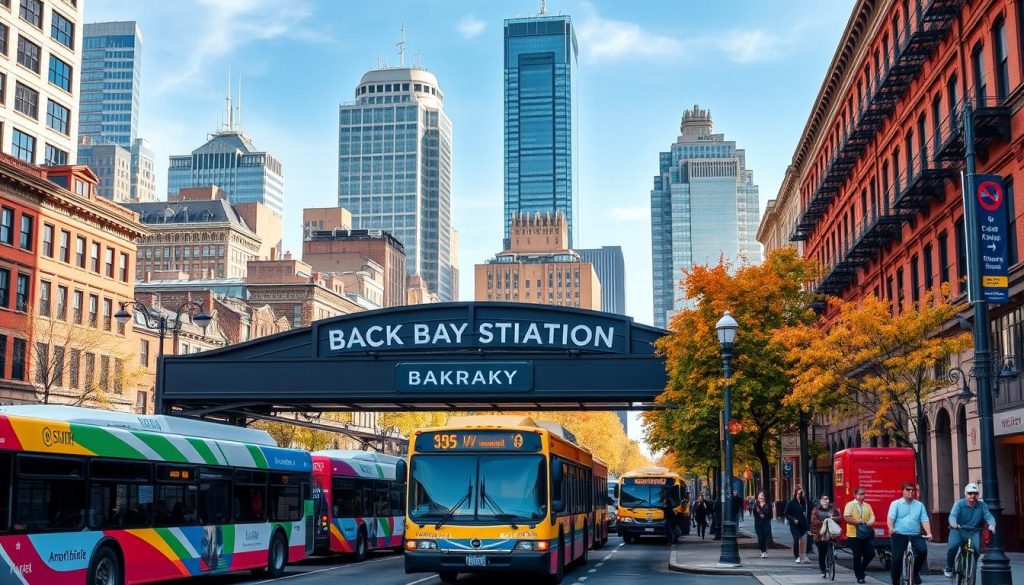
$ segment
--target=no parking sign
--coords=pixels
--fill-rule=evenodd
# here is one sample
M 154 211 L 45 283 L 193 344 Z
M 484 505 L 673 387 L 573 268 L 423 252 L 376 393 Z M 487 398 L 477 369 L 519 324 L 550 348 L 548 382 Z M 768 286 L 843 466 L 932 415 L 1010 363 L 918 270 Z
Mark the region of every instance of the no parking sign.
M 1006 195 L 1002 177 L 998 175 L 974 175 L 973 203 L 976 211 L 977 233 L 978 266 L 972 268 L 980 270 L 981 282 L 981 299 L 990 303 L 1008 303 L 1008 244 L 1009 240 Z

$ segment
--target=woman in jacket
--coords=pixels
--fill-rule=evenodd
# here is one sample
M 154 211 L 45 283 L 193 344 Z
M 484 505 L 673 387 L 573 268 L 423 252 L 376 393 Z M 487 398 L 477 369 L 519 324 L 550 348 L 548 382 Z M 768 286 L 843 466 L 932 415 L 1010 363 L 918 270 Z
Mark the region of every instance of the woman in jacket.
M 793 553 L 797 564 L 810 562 L 806 555 L 806 536 L 808 528 L 807 518 L 805 513 L 806 505 L 806 500 L 803 488 L 797 485 L 792 498 L 788 503 L 786 507 L 785 514 L 793 539 Z
M 756 499 L 751 507 L 751 513 L 754 518 L 754 526 L 758 541 L 758 546 L 761 552 L 761 558 L 766 558 L 767 548 L 771 533 L 771 520 L 773 516 L 771 505 L 768 503 L 764 491 L 758 493 Z
M 828 547 L 832 545 L 833 536 L 825 530 L 825 534 L 823 534 L 825 520 L 830 519 L 838 525 L 840 514 L 831 503 L 828 496 L 822 495 L 818 504 L 811 512 L 810 516 L 810 530 L 815 543 L 818 555 L 818 564 L 824 578 L 826 571 L 826 558 Z

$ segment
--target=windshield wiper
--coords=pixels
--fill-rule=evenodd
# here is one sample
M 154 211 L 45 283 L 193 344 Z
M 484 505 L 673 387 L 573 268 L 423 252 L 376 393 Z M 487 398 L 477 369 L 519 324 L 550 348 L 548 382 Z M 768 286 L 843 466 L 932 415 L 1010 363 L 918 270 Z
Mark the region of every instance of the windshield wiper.
M 468 483 L 466 494 L 452 506 L 444 516 L 435 524 L 434 529 L 436 530 L 453 517 L 458 509 L 472 497 L 472 476 Z
M 516 516 L 505 513 L 494 499 L 494 498 L 486 493 L 485 482 L 485 478 L 481 475 L 480 490 L 480 497 L 482 502 L 495 510 L 498 514 L 496 517 L 506 520 L 513 530 L 518 529 L 517 525 L 513 520 Z

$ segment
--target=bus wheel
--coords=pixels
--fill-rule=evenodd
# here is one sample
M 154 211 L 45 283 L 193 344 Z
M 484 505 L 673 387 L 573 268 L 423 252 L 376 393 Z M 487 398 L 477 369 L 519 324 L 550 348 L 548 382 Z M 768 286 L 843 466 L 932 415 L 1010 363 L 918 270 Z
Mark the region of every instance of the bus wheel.
M 275 532 L 271 540 L 270 546 L 268 550 L 268 561 L 265 575 L 270 578 L 278 578 L 283 574 L 287 563 L 287 546 L 283 536 L 280 532 Z
M 365 560 L 367 555 L 367 538 L 364 530 L 360 529 L 358 533 L 354 554 L 354 558 L 355 562 L 361 562 Z
M 549 576 L 548 582 L 553 585 L 557 585 L 561 583 L 564 577 L 566 562 L 566 552 L 564 536 L 560 533 L 559 538 L 558 561 L 556 565 L 556 573 Z
M 580 558 L 578 562 L 580 567 L 586 565 L 589 559 L 589 547 L 585 541 L 584 543 L 583 550 Z M 584 529 L 584 534 L 589 534 L 588 527 L 585 522 Z
M 87 580 L 88 585 L 120 585 L 123 581 L 121 563 L 116 553 L 108 546 L 104 546 L 95 554 L 90 564 Z
M 458 572 L 454 571 L 443 571 L 438 573 L 439 578 L 442 585 L 450 585 L 456 583 L 458 576 Z

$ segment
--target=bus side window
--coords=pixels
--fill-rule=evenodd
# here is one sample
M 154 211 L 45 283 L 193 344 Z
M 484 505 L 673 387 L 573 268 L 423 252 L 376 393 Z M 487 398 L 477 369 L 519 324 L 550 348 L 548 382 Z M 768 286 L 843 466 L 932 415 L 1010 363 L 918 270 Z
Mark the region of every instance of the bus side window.
M 195 468 L 189 467 L 165 465 L 157 465 L 157 482 L 155 491 L 154 512 L 154 526 L 171 526 L 192 525 L 196 523 L 197 488 L 195 482 Z
M 270 473 L 269 500 L 269 509 L 272 521 L 297 521 L 302 519 L 303 514 L 302 491 L 302 485 L 305 480 L 301 474 Z
M 354 517 L 358 509 L 353 507 L 358 505 L 359 497 L 358 492 L 355 487 L 355 480 L 347 478 L 335 478 L 333 485 L 333 517 L 337 518 Z
M 94 459 L 90 463 L 89 502 L 87 520 L 90 527 L 99 528 L 136 528 L 149 526 L 154 497 L 152 484 L 153 472 L 152 463 L 115 460 Z
M 362 516 L 371 516 L 375 515 L 374 510 L 374 499 L 373 481 L 368 479 L 360 479 L 356 481 L 359 489 L 360 498 L 357 515 Z
M 61 530 L 78 530 L 83 529 L 86 503 L 85 461 L 79 459 L 22 455 L 16 457 L 14 529 L 32 531 Z
M 13 456 L 9 453 L 0 453 L 0 532 L 7 532 L 10 528 L 11 506 L 10 504 L 11 488 L 13 475 L 12 462 Z
M 397 481 L 388 482 L 389 494 L 390 516 L 400 516 L 404 515 L 405 506 L 403 501 L 404 491 L 404 484 Z
M 230 523 L 232 515 L 231 505 L 232 483 L 232 476 L 230 470 L 203 468 L 199 470 L 199 523 L 203 525 L 213 525 Z
M 236 470 L 234 480 L 234 492 L 233 503 L 234 521 L 242 523 L 254 523 L 266 521 L 266 513 L 267 471 Z

